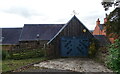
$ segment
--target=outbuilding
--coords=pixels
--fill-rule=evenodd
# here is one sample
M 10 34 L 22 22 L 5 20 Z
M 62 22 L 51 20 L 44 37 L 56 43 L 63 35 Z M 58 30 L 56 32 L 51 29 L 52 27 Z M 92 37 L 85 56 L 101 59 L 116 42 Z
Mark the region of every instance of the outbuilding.
M 2 45 L 2 49 L 5 50 L 15 50 L 19 49 L 19 37 L 21 33 L 22 28 L 0 28 L 1 32 L 2 32 L 0 36 L 0 45 Z
M 50 39 L 50 40 L 47 44 L 46 53 L 49 57 L 50 55 L 64 57 L 68 56 L 66 57 L 73 56 L 77 56 L 86 57 L 88 56 L 88 52 L 90 44 L 90 42 L 94 37 L 81 21 L 75 16 L 74 16 L 55 34 L 57 35 L 54 35 L 54 37 Z

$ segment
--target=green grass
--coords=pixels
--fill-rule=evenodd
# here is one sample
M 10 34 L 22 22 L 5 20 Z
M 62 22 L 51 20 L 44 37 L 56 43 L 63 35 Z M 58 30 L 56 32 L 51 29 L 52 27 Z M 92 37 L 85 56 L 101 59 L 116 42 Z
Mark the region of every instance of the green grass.
M 47 59 L 43 57 L 41 58 L 33 58 L 29 59 L 15 60 L 3 60 L 2 63 L 2 72 L 4 72 L 17 69 L 28 64 L 29 64 L 41 61 Z
M 0 74 L 2 71 L 2 62 L 0 58 Z
M 28 68 L 24 69 L 23 69 L 17 72 L 29 72 L 30 70 L 34 70 L 33 71 L 37 69 L 37 70 L 44 69 L 49 69 L 44 67 L 34 66 L 33 65 Z

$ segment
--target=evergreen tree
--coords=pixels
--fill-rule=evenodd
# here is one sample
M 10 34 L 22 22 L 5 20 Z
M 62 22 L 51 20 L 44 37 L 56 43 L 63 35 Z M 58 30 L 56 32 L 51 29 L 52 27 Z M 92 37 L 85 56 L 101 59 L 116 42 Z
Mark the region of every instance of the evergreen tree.
M 118 36 L 120 36 L 120 8 L 116 8 L 114 11 L 109 14 L 107 23 L 105 24 L 107 24 L 106 27 L 107 31 L 106 29 L 107 35 L 112 34 L 113 37 L 117 35 Z

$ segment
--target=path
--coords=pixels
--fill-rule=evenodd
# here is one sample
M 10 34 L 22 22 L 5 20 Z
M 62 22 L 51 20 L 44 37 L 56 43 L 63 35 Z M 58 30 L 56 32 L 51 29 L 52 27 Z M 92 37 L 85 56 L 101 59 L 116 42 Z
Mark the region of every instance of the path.
M 62 58 L 60 59 L 55 59 L 42 62 L 41 62 L 38 64 L 34 64 L 34 66 L 38 66 L 44 68 L 52 69 L 65 70 L 69 70 L 79 72 L 112 72 L 112 71 L 108 69 L 108 68 L 103 65 L 101 65 L 101 64 L 94 61 L 90 59 L 84 58 Z

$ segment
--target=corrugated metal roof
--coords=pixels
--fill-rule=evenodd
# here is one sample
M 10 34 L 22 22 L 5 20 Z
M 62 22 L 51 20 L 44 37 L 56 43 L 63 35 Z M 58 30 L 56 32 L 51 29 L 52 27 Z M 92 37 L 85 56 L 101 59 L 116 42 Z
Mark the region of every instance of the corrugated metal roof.
M 22 31 L 19 41 L 27 41 L 40 40 L 49 40 L 61 29 L 64 24 L 25 24 Z
M 108 44 L 110 44 L 110 42 L 107 37 L 106 37 L 103 35 L 94 35 L 95 38 L 100 42 L 100 46 L 104 46 Z
M 19 43 L 19 37 L 21 33 L 22 28 L 1 28 L 0 29 L 2 29 L 2 35 L 0 35 L 1 39 L 2 37 L 2 42 L 0 44 L 5 45 L 15 45 Z

